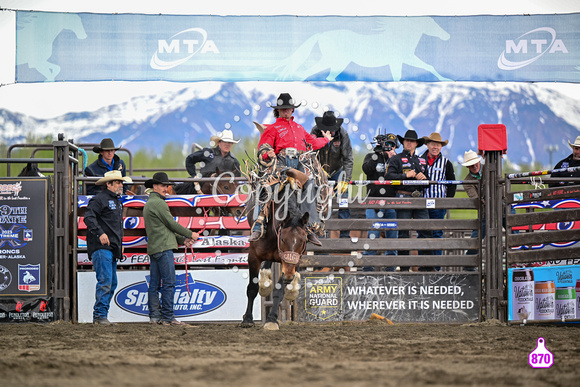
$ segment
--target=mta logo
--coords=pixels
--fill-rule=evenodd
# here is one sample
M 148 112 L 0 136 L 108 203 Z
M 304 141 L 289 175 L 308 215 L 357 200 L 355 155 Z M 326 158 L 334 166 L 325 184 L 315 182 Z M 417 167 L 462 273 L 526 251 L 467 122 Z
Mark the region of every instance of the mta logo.
M 219 50 L 213 40 L 207 39 L 207 32 L 201 28 L 189 28 L 174 35 L 167 40 L 158 40 L 158 47 L 150 61 L 150 65 L 153 69 L 160 70 L 168 70 L 189 61 L 195 55 L 201 55 L 209 53 L 219 54 Z
M 546 54 L 553 54 L 557 53 L 568 54 L 568 50 L 562 40 L 556 38 L 556 32 L 553 28 L 547 27 L 541 27 L 528 32 L 513 40 L 506 40 L 506 45 L 505 49 L 500 56 L 498 60 L 498 68 L 505 70 L 515 70 L 526 66 L 534 62 Z M 517 61 L 512 59 L 518 59 Z

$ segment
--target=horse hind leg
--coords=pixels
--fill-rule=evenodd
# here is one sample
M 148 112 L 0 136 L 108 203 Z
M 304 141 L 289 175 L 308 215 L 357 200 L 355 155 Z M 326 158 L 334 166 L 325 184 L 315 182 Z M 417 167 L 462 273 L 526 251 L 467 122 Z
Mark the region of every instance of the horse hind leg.
M 243 317 L 242 321 L 239 326 L 242 328 L 248 328 L 256 326 L 253 319 L 253 310 L 255 298 L 257 297 L 259 289 L 258 282 L 258 271 L 260 264 L 255 256 L 249 255 L 248 259 L 249 269 L 249 280 L 246 292 L 247 296 L 247 306 L 246 311 Z

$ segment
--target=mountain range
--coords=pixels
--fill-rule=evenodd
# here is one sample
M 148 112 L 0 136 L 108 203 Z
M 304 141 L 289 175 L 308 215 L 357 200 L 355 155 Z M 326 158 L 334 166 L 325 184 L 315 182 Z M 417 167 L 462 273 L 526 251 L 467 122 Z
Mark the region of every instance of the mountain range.
M 236 137 L 257 139 L 259 134 L 252 121 L 268 124 L 274 121 L 271 107 L 280 92 L 288 91 L 303 105 L 295 111 L 295 119 L 309 131 L 314 124 L 314 116 L 321 116 L 325 110 L 333 110 L 344 119 L 343 127 L 348 131 L 355 151 L 365 153 L 372 149 L 370 142 L 377 133 L 391 132 L 402 135 L 409 129 L 416 130 L 419 136 L 427 136 L 432 132 L 439 132 L 449 143 L 442 152 L 454 162 L 462 162 L 464 151 L 477 148 L 477 129 L 480 124 L 505 124 L 508 135 L 508 160 L 514 164 L 527 164 L 538 162 L 546 167 L 571 153 L 567 140 L 573 141 L 580 133 L 580 106 L 577 100 L 534 84 L 468 83 L 405 83 L 311 82 L 277 83 L 241 82 L 237 83 L 200 83 L 188 84 L 176 91 L 134 97 L 127 102 L 103 107 L 93 111 L 73 112 L 49 119 L 40 119 L 0 108 L 0 137 L 5 144 L 21 143 L 30 135 L 43 136 L 63 133 L 77 143 L 98 143 L 104 137 L 112 137 L 116 143 L 134 152 L 143 148 L 159 153 L 168 142 L 181 144 L 185 157 L 194 142 L 208 146 L 210 136 L 224 129 L 231 129 Z M 547 145 L 557 145 L 559 149 L 550 156 Z M 239 144 L 233 153 L 244 154 Z

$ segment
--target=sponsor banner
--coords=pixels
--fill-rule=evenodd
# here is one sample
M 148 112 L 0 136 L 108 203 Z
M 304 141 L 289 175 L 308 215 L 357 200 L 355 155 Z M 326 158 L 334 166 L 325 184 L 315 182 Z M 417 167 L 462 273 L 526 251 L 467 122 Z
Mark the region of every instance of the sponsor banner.
M 182 321 L 200 322 L 205 321 L 241 321 L 246 308 L 246 289 L 248 282 L 248 269 L 231 268 L 231 270 L 197 270 L 193 272 L 176 271 L 177 282 L 175 287 L 174 304 L 175 317 Z M 118 285 L 110 305 L 109 320 L 116 322 L 148 322 L 148 291 L 149 271 L 118 271 Z M 96 276 L 94 272 L 78 272 L 77 276 L 78 292 L 78 321 L 82 323 L 92 323 L 93 306 L 95 301 Z M 261 304 L 257 301 L 254 306 L 253 313 L 257 321 L 261 319 Z
M 200 249 L 207 248 L 214 249 L 225 248 L 229 249 L 244 248 L 249 248 L 248 236 L 208 236 L 204 237 L 200 237 L 193 245 L 193 249 Z M 124 236 L 123 241 L 123 247 L 129 247 L 133 248 L 138 247 L 147 247 L 147 241 L 146 237 L 130 237 Z M 86 237 L 78 237 L 78 248 L 86 248 Z
M 52 298 L 26 298 L 22 299 L 18 298 L 8 298 L 2 297 L 0 300 L 0 323 L 13 323 L 36 322 L 51 322 L 55 320 L 55 313 L 52 304 Z
M 191 265 L 248 265 L 248 253 L 228 253 L 212 252 L 210 253 L 201 253 L 187 254 L 187 262 Z M 150 257 L 145 253 L 124 253 L 122 259 L 117 262 L 117 265 L 123 266 L 136 265 L 150 265 Z M 84 253 L 79 253 L 77 256 L 77 262 L 79 266 L 92 266 L 92 262 L 88 259 L 88 254 Z M 175 264 L 184 264 L 186 259 L 186 254 L 182 253 L 174 253 L 174 258 Z
M 296 302 L 297 308 L 297 317 L 299 321 L 327 321 L 366 320 L 374 313 L 396 322 L 470 322 L 479 320 L 480 299 L 477 274 L 419 274 L 405 275 L 344 273 L 344 274 L 317 275 L 310 273 L 302 276 L 300 294 Z
M 0 178 L 0 297 L 11 296 L 25 296 L 36 297 L 47 294 L 47 246 L 48 236 L 47 213 L 48 209 L 47 198 L 47 190 L 48 184 L 46 178 L 32 178 L 18 179 Z
M 405 81 L 537 81 L 580 82 L 580 73 L 576 68 L 580 60 L 580 14 L 547 15 L 394 17 L 381 16 L 252 16 L 106 14 L 16 11 L 16 82 L 142 80 L 197 81 Z
M 511 205 L 515 209 L 542 209 L 540 210 L 551 209 L 555 210 L 562 209 L 571 209 L 580 208 L 580 199 L 566 199 L 562 200 L 548 200 Z M 576 229 L 580 230 L 580 221 L 570 221 L 566 222 L 538 224 L 531 225 L 533 231 L 551 231 Z M 574 246 L 578 241 L 574 239 L 573 241 L 545 244 L 541 243 L 536 245 L 512 247 L 512 250 L 543 249 L 547 249 Z M 513 227 L 513 230 L 518 230 L 525 231 L 529 230 L 529 226 L 519 226 L 517 227 Z M 548 263 L 538 262 L 540 263 L 518 265 L 518 266 L 543 265 Z M 522 195 L 522 201 L 524 193 L 514 193 L 514 199 L 518 200 L 518 195 Z
M 178 195 L 180 196 L 168 195 L 166 198 L 166 202 L 169 207 L 233 207 L 244 206 L 248 196 L 243 194 L 236 195 L 220 194 L 218 195 Z M 120 197 L 124 207 L 133 207 L 135 208 L 144 207 L 148 197 L 149 196 L 143 195 L 134 196 L 124 195 Z M 88 195 L 79 195 L 78 200 L 78 207 L 81 208 L 87 207 L 88 203 L 92 196 Z
M 570 289 L 570 294 L 574 293 L 574 316 L 566 315 L 566 319 L 573 319 L 580 318 L 580 313 L 576 314 L 580 305 L 580 263 L 576 260 L 576 264 L 572 265 L 558 266 L 546 267 L 548 266 L 536 267 L 508 269 L 508 320 L 522 320 L 521 307 L 514 307 L 515 302 L 525 296 L 530 300 L 530 304 L 527 309 L 528 319 L 542 319 L 542 316 L 534 316 L 533 311 L 538 307 L 533 303 L 541 301 L 536 301 L 537 289 L 534 284 L 550 282 L 553 283 L 556 291 L 566 289 Z M 514 273 L 520 273 L 527 270 L 528 285 L 524 287 L 523 282 L 516 277 L 516 281 L 514 281 Z M 555 318 L 560 318 L 558 314 L 558 305 L 555 305 Z
M 175 219 L 178 223 L 186 228 L 197 230 L 204 229 L 215 229 L 242 230 L 249 229 L 249 224 L 246 217 L 241 218 L 233 217 L 211 216 L 205 217 L 175 217 Z M 145 225 L 144 218 L 140 217 L 125 217 L 123 221 L 124 229 L 145 229 Z M 84 217 L 78 217 L 78 229 L 87 229 L 86 225 L 84 221 Z

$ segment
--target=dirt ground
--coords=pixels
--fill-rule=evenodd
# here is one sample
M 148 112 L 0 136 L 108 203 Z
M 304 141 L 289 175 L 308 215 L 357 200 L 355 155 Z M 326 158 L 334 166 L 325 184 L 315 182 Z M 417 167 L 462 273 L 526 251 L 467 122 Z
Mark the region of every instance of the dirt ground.
M 526 386 L 577 386 L 580 375 L 580 326 L 509 326 L 496 321 L 465 325 L 421 324 L 389 325 L 381 321 L 315 324 L 284 323 L 279 331 L 264 331 L 261 327 L 242 329 L 233 324 L 208 324 L 183 327 L 153 326 L 146 324 L 118 324 L 114 326 L 100 326 L 59 322 L 48 324 L 0 324 L 0 385 L 5 386 L 309 386 L 409 386 L 425 385 L 442 386 L 463 385 Z M 538 337 L 545 338 L 547 349 L 553 353 L 554 365 L 549 369 L 532 369 L 528 364 L 528 353 L 535 349 Z

